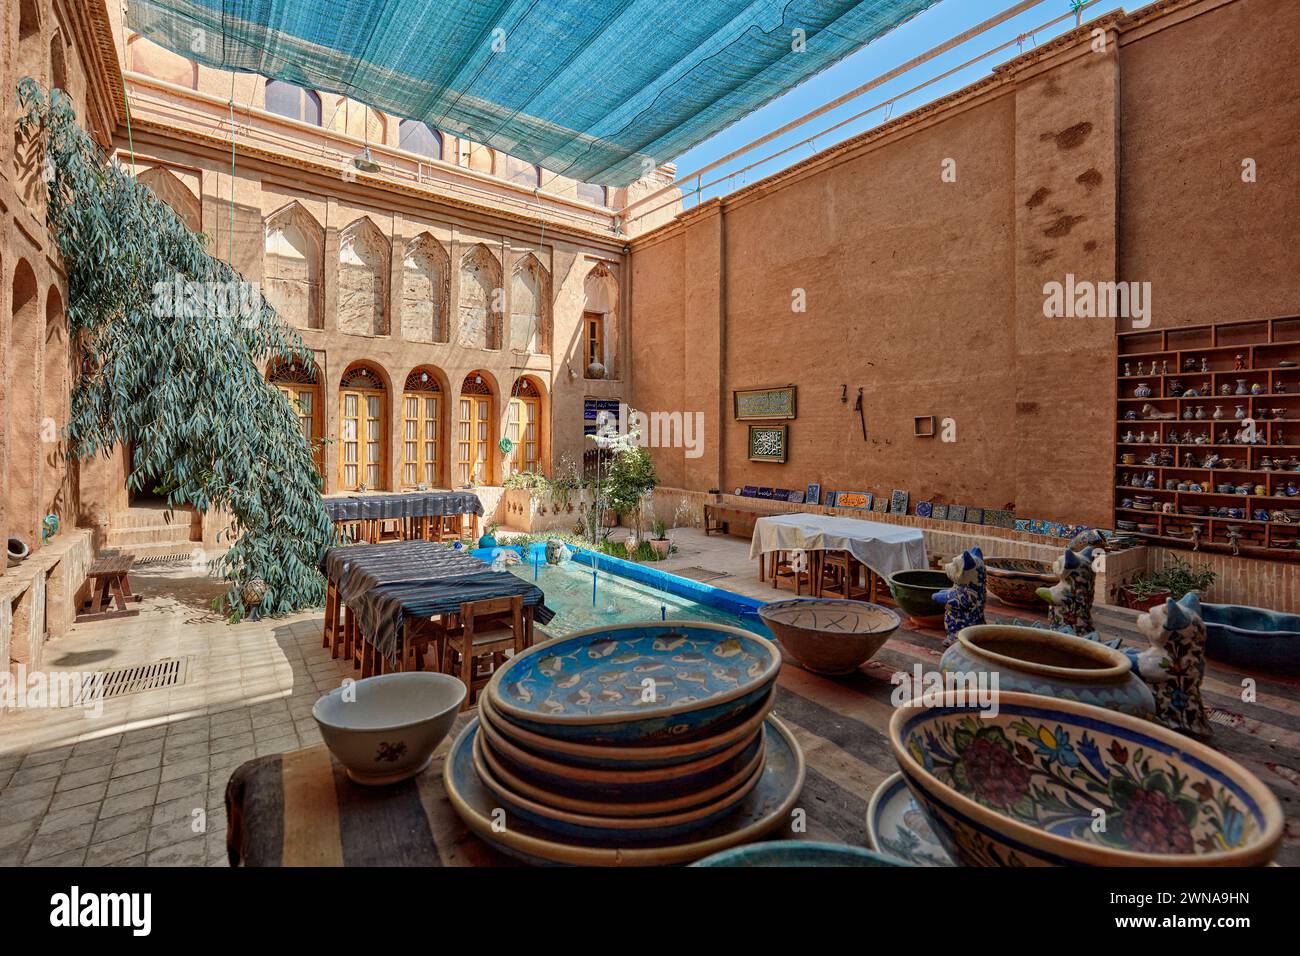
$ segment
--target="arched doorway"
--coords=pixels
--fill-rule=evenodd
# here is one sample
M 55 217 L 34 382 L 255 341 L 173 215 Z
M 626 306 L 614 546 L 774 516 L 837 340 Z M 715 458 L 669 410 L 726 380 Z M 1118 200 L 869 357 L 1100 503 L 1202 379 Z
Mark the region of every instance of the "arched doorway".
M 339 482 L 341 490 L 384 490 L 387 486 L 387 456 L 386 452 L 387 390 L 382 377 L 376 369 L 360 364 L 349 367 L 340 380 Z
M 38 390 L 39 370 L 37 363 L 41 355 L 41 339 L 46 325 L 41 303 L 40 289 L 34 270 L 26 259 L 19 259 L 12 278 L 11 339 L 12 385 L 4 411 L 9 431 L 9 485 L 4 496 L 8 505 L 6 519 L 9 534 L 16 534 L 26 542 L 33 552 L 39 547 L 39 537 L 35 532 L 41 521 L 39 495 L 42 474 L 38 469 L 40 457 L 47 449 L 41 443 L 42 397 Z
M 407 377 L 403 392 L 403 444 L 402 487 L 413 488 L 423 484 L 432 487 L 440 484 L 440 443 L 441 388 L 436 371 L 428 367 L 421 367 L 413 370 Z
M 285 397 L 298 418 L 301 433 L 312 449 L 317 468 L 323 478 L 323 466 L 322 421 L 323 405 L 319 371 L 314 363 L 306 365 L 296 360 L 282 361 L 273 362 L 268 371 L 268 379 Z
M 457 486 L 491 483 L 493 476 L 493 443 L 491 438 L 494 428 L 493 390 L 483 372 L 471 372 L 462 383 L 458 404 L 456 479 Z
M 517 380 L 512 391 L 507 417 L 506 436 L 512 441 L 511 460 L 511 470 L 516 472 L 525 471 L 536 474 L 542 471 L 542 394 L 532 378 L 525 377 Z

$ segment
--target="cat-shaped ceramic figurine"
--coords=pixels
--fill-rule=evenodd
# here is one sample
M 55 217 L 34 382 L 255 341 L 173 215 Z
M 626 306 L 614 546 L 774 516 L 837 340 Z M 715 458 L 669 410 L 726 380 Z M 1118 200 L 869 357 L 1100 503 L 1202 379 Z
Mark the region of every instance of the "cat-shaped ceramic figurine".
M 1138 617 L 1138 629 L 1151 641 L 1151 647 L 1138 655 L 1139 675 L 1150 685 L 1155 697 L 1158 721 L 1173 729 L 1196 737 L 1208 737 L 1212 734 L 1201 692 L 1206 663 L 1205 651 L 1206 631 L 1200 613 L 1199 600 L 1195 594 L 1188 594 L 1179 602 L 1170 599 Z
M 956 556 L 943 567 L 954 586 L 934 593 L 933 598 L 937 603 L 944 605 L 945 647 L 956 641 L 958 633 L 965 627 L 985 624 L 986 576 L 985 564 L 981 550 L 975 547 Z
M 1096 573 L 1093 565 L 1094 551 L 1090 546 L 1077 553 L 1067 548 L 1061 558 L 1054 562 L 1053 569 L 1060 577 L 1059 583 L 1049 588 L 1038 588 L 1036 594 L 1050 604 L 1049 621 L 1052 628 L 1059 630 L 1066 628 L 1075 635 L 1085 637 L 1093 632 L 1092 611 Z

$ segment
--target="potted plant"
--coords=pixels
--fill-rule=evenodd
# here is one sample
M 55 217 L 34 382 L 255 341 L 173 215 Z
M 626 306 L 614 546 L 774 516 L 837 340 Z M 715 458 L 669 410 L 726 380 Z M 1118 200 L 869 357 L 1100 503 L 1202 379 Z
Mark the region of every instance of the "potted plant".
M 1185 559 L 1174 557 L 1165 567 L 1152 574 L 1140 574 L 1131 582 L 1121 587 L 1120 594 L 1126 606 L 1139 610 L 1148 610 L 1170 598 L 1177 600 L 1192 592 L 1204 595 L 1216 580 L 1217 574 L 1206 564 L 1194 566 Z
M 497 540 L 495 537 L 495 533 L 500 524 L 494 521 L 488 524 L 485 534 L 480 537 L 477 545 L 481 548 L 489 548 L 497 546 Z
M 653 537 L 649 543 L 660 561 L 669 555 L 671 544 L 667 535 L 667 523 L 656 516 L 652 521 Z

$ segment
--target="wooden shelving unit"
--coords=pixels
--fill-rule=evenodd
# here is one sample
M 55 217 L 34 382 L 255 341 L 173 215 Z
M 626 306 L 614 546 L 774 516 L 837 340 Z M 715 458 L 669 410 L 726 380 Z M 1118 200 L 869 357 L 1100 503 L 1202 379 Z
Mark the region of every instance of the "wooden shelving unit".
M 1128 531 L 1158 543 L 1191 547 L 1194 527 L 1199 527 L 1201 550 L 1230 550 L 1230 528 L 1237 532 L 1241 554 L 1300 561 L 1300 315 L 1161 330 L 1121 333 L 1118 338 L 1114 520 L 1135 523 Z M 1151 510 L 1128 506 L 1141 496 L 1151 498 Z M 1209 455 L 1218 455 L 1222 463 L 1212 468 L 1204 466 Z M 1240 440 L 1253 423 L 1256 443 Z M 1136 394 L 1143 384 L 1152 391 L 1150 397 Z M 1193 388 L 1199 396 L 1184 397 Z

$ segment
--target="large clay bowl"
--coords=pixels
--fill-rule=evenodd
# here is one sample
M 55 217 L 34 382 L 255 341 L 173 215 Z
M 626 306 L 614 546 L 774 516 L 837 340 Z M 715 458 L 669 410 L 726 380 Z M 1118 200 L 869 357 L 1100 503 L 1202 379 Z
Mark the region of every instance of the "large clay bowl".
M 1037 596 L 1037 588 L 1055 586 L 1061 580 L 1049 563 L 1024 558 L 994 557 L 985 560 L 987 590 L 1005 604 L 1018 607 L 1043 607 L 1043 600 Z
M 893 573 L 888 580 L 891 595 L 898 606 L 914 623 L 922 625 L 942 624 L 945 609 L 932 598 L 935 593 L 951 586 L 951 582 L 945 572 L 932 570 L 909 570 Z
M 964 628 L 940 659 L 940 670 L 946 675 L 997 675 L 996 690 L 1037 694 L 1081 702 L 1145 718 L 1154 717 L 1155 701 L 1147 684 L 1133 671 L 1130 659 L 1123 653 L 1097 642 L 1041 628 L 1003 625 L 981 625 Z
M 594 628 L 545 642 L 518 654 L 495 672 L 485 691 L 495 713 L 536 734 L 579 743 L 626 746 L 654 746 L 709 737 L 725 722 L 747 716 L 762 706 L 781 666 L 781 653 L 774 643 L 740 628 L 698 622 L 667 622 Z
M 482 747 L 484 758 L 494 777 L 512 791 L 537 803 L 557 810 L 586 815 L 630 818 L 669 815 L 695 808 L 720 798 L 742 784 L 763 764 L 763 734 L 758 737 L 759 746 L 747 751 L 748 760 L 728 776 L 703 789 L 670 791 L 667 795 L 640 802 L 611 802 L 595 791 L 582 796 L 574 796 L 541 786 L 519 776 L 503 764 L 490 746 Z
M 592 745 L 556 739 L 533 733 L 520 727 L 496 713 L 485 695 L 479 698 L 479 714 L 503 737 L 532 753 L 574 767 L 620 771 L 647 770 L 681 765 L 704 759 L 753 736 L 760 729 L 774 702 L 774 691 L 769 690 L 767 697 L 753 712 L 721 725 L 713 736 L 696 740 L 659 746 L 636 746 Z
M 752 762 L 745 777 L 727 790 L 703 803 L 688 808 L 632 817 L 606 816 L 559 809 L 533 799 L 512 787 L 507 777 L 497 772 L 497 767 L 484 743 L 481 731 L 474 743 L 474 767 L 481 781 L 503 804 L 508 816 L 516 815 L 529 823 L 564 839 L 596 842 L 613 840 L 625 845 L 656 844 L 678 841 L 728 815 L 754 789 L 762 775 L 762 760 Z
M 1300 672 L 1300 616 L 1249 606 L 1203 603 L 1198 600 L 1190 607 L 1202 617 L 1207 633 L 1206 653 L 1212 658 L 1244 669 L 1295 674 Z
M 735 777 L 751 763 L 763 744 L 761 727 L 724 750 L 695 761 L 664 767 L 635 770 L 606 770 L 576 767 L 535 755 L 513 743 L 494 726 L 493 721 L 481 713 L 481 735 L 484 743 L 505 769 L 520 779 L 543 789 L 570 797 L 618 803 L 641 803 L 684 796 L 706 790 Z
M 890 741 L 907 784 L 945 848 L 960 863 L 982 866 L 1053 865 L 1124 866 L 1247 866 L 1268 864 L 1280 848 L 1284 819 L 1280 803 L 1266 785 L 1246 769 L 1207 746 L 1153 723 L 1081 703 L 1027 694 L 1001 693 L 995 715 L 986 714 L 954 690 L 930 700 L 923 696 L 896 710 L 889 724 Z
M 433 672 L 413 671 L 370 677 L 332 691 L 315 701 L 312 712 L 327 747 L 344 767 L 348 776 L 355 782 L 367 785 L 384 785 L 404 780 L 421 772 L 431 761 L 433 751 L 450 730 L 466 692 L 465 684 L 453 676 Z
M 852 673 L 880 649 L 900 624 L 898 616 L 889 609 L 871 603 L 839 599 L 808 598 L 788 600 L 766 604 L 758 609 L 759 616 L 776 637 L 782 648 L 795 662 L 815 673 L 836 675 Z
M 771 868 L 792 867 L 807 868 L 842 867 L 890 867 L 911 865 L 862 848 L 847 845 L 797 840 L 782 840 L 753 844 L 724 851 L 690 865 L 697 867 L 748 867 Z

